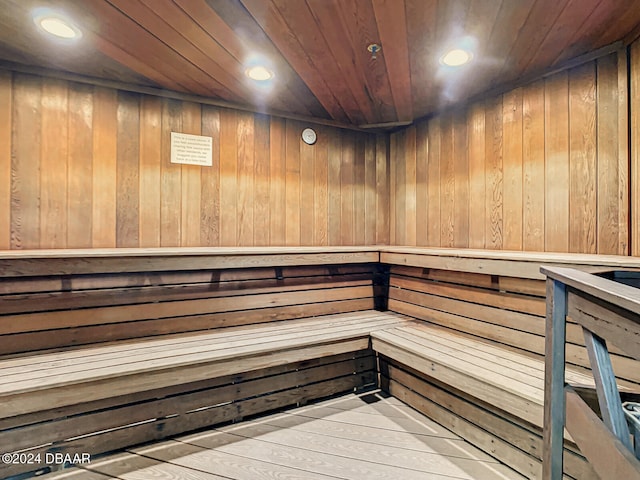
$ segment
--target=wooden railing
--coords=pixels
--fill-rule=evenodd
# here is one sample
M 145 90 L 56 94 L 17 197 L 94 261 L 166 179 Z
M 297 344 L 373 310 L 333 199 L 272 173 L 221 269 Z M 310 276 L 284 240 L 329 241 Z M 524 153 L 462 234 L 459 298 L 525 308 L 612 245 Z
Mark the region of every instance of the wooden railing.
M 624 274 L 625 280 L 617 281 L 613 273 L 610 280 L 571 268 L 543 267 L 540 271 L 547 275 L 547 313 L 545 343 L 545 401 L 543 471 L 544 479 L 561 480 L 563 473 L 563 432 L 565 427 L 599 476 L 604 479 L 640 479 L 640 462 L 634 454 L 629 431 L 607 346 L 607 341 L 635 360 L 640 359 L 640 289 L 632 287 L 633 277 L 640 278 L 640 272 Z M 571 385 L 565 384 L 565 349 L 567 316 L 582 326 L 586 346 L 595 382 L 600 418 Z

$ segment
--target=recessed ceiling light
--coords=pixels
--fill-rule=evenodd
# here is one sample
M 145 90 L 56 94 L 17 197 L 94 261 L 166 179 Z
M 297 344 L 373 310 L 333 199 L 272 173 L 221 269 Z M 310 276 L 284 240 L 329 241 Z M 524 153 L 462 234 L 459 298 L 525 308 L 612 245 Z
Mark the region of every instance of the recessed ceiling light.
M 62 39 L 69 40 L 78 38 L 82 36 L 82 34 L 80 30 L 68 20 L 57 14 L 41 14 L 34 17 L 34 22 L 41 28 L 48 33 Z
M 272 71 L 265 67 L 260 65 L 259 65 L 248 68 L 245 73 L 250 79 L 258 81 L 266 81 L 271 79 L 275 75 Z
M 472 60 L 473 56 L 471 52 L 462 49 L 456 48 L 449 51 L 440 58 L 440 62 L 444 65 L 454 67 L 461 66 L 468 63 Z

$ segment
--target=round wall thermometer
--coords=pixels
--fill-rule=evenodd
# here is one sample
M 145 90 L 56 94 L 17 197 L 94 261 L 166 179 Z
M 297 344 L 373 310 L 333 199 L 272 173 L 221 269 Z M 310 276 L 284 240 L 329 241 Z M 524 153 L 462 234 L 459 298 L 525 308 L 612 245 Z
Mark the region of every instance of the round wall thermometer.
M 315 131 L 311 128 L 305 128 L 302 132 L 302 140 L 307 144 L 311 145 L 315 144 L 317 140 L 317 136 Z

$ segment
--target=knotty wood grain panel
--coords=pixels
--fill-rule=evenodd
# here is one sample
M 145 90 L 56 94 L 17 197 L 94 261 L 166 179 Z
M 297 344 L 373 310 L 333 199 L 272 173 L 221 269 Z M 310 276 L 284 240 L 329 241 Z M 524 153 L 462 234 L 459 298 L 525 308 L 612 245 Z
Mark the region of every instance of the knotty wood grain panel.
M 416 149 L 416 131 L 415 127 L 409 127 L 406 131 L 404 150 L 406 159 L 405 170 L 406 185 L 405 196 L 406 219 L 405 220 L 405 243 L 408 245 L 416 245 L 416 225 L 417 221 L 416 204 L 416 186 L 417 182 Z
M 486 102 L 485 132 L 486 178 L 487 189 L 485 214 L 486 224 L 486 248 L 503 249 L 503 234 L 504 230 L 503 219 L 503 111 L 502 97 Z
M 66 246 L 73 248 L 90 248 L 92 244 L 91 233 L 92 213 L 92 137 L 93 91 L 92 87 L 78 84 L 69 84 L 68 103 L 69 109 L 68 174 L 68 208 L 67 215 L 68 221 Z
M 269 118 L 263 115 L 256 115 L 254 119 L 254 189 L 253 202 L 254 222 L 253 229 L 254 233 L 253 244 L 257 246 L 269 245 L 269 236 L 264 232 L 269 232 L 270 212 L 269 204 L 270 196 L 270 170 L 269 137 L 270 133 Z
M 11 173 L 12 131 L 11 127 L 12 123 L 13 96 L 12 87 L 12 73 L 0 70 L 0 205 L 6 206 L 0 213 L 0 245 L 0 249 L 9 249 L 11 244 L 11 208 L 9 207 L 11 203 Z
M 139 207 L 139 224 L 140 244 L 158 247 L 160 246 L 160 210 L 161 195 L 159 186 L 161 182 L 161 165 L 160 161 L 162 141 L 162 104 L 159 98 L 146 96 L 141 99 L 140 110 L 140 141 L 139 190 L 140 194 Z
M 299 136 L 306 123 L 172 99 L 167 99 L 33 76 L 10 73 L 0 76 L 0 110 L 9 126 L 0 135 L 11 135 L 0 147 L 8 149 L 0 176 L 0 195 L 10 195 L 0 215 L 0 221 L 8 224 L 0 247 L 15 249 L 53 247 L 180 246 L 325 245 L 389 243 L 390 180 L 389 136 L 317 126 L 318 142 L 312 146 L 304 144 Z M 171 131 L 205 135 L 213 137 L 213 167 L 170 164 Z
M 375 168 L 376 172 L 376 244 L 389 244 L 390 242 L 390 188 L 390 181 L 388 173 L 390 168 L 389 143 L 388 137 L 381 134 L 376 136 Z
M 117 140 L 117 91 L 104 88 L 97 87 L 94 92 L 93 133 L 93 174 L 92 231 L 92 244 L 93 248 L 106 247 L 115 247 L 116 243 L 116 162 Z
M 41 136 L 40 173 L 40 248 L 61 248 L 66 245 L 67 209 L 67 189 L 68 123 L 60 120 L 67 117 L 68 109 L 68 83 L 60 80 L 53 80 L 42 84 Z
M 391 223 L 392 243 L 413 242 L 405 235 L 413 230 L 411 206 L 416 205 L 415 222 L 416 244 L 437 247 L 455 246 L 493 249 L 628 254 L 628 186 L 626 98 L 626 58 L 624 52 L 618 52 L 494 97 L 479 100 L 459 112 L 446 112 L 391 135 L 392 191 Z M 416 182 L 407 178 L 408 164 L 413 161 L 414 151 L 407 148 L 407 135 L 415 131 Z
M 486 193 L 485 160 L 485 110 L 482 105 L 476 104 L 470 108 L 468 115 L 468 123 L 469 127 L 468 140 L 469 184 L 469 240 L 468 247 L 473 248 L 485 248 L 485 214 Z
M 563 72 L 545 81 L 545 191 L 546 195 L 545 206 L 545 250 L 565 252 L 569 251 L 569 188 L 569 147 L 568 76 L 567 72 Z
M 631 255 L 638 255 L 640 251 L 640 144 L 640 41 L 636 40 L 630 47 L 629 71 L 630 77 L 630 96 L 629 100 L 630 104 L 630 126 L 631 171 L 632 177 L 630 178 L 631 186 L 631 202 L 630 206 L 631 216 Z
M 319 137 L 315 146 L 314 169 L 313 187 L 314 199 L 313 222 L 314 228 L 313 245 L 328 245 L 328 137 L 326 129 L 323 128 L 318 130 Z M 366 211 L 366 219 L 375 221 L 375 211 L 370 213 Z M 369 241 L 368 244 L 373 244 L 373 241 Z M 374 176 L 375 174 L 375 163 L 374 165 Z
M 503 172 L 504 202 L 503 206 L 504 220 L 504 235 L 503 248 L 510 250 L 521 250 L 523 241 L 522 227 L 523 223 L 522 180 L 523 160 L 522 156 L 523 140 L 522 95 L 522 89 L 516 89 L 504 95 L 503 100 Z
M 41 118 L 40 114 L 42 89 L 42 82 L 39 78 L 15 74 L 14 81 L 13 116 L 11 170 L 11 249 L 40 248 L 40 168 Z
M 469 168 L 468 151 L 469 151 L 467 126 L 465 112 L 460 111 L 455 113 L 453 118 L 454 128 L 454 137 L 453 142 L 454 152 L 454 190 L 455 194 L 454 211 L 454 246 L 459 247 L 469 247 L 469 206 L 470 202 L 469 193 Z
M 454 247 L 455 197 L 455 173 L 454 140 L 454 132 L 455 126 L 452 115 L 448 114 L 443 117 L 442 128 L 441 150 L 440 163 L 440 180 L 441 186 L 440 207 L 441 211 L 440 228 L 440 238 L 441 246 L 448 247 Z
M 181 165 L 181 192 L 182 196 L 181 211 L 181 238 L 180 245 L 185 246 L 201 246 L 200 233 L 201 193 L 201 171 L 203 167 L 192 165 Z M 183 106 L 182 115 L 182 133 L 197 135 L 201 135 L 202 121 L 202 110 L 200 104 L 189 102 L 185 102 Z
M 214 107 L 203 105 L 202 109 L 201 126 L 202 135 L 208 136 L 212 137 L 212 156 L 213 168 L 203 168 L 201 172 L 201 184 L 200 241 L 202 246 L 219 246 L 220 242 L 220 132 L 220 113 L 219 109 Z
M 139 207 L 138 203 L 139 193 L 139 98 L 132 94 L 119 92 L 117 113 L 118 127 L 117 159 L 116 172 L 116 247 L 139 247 Z
M 545 235 L 544 194 L 545 190 L 544 109 L 544 86 L 543 81 L 538 81 L 523 90 L 523 142 L 522 149 L 523 171 L 523 250 L 545 251 Z
M 182 105 L 179 101 L 163 99 L 162 134 L 161 183 L 161 246 L 179 246 L 181 239 L 181 197 L 180 193 L 182 184 L 181 179 L 181 165 L 170 163 L 171 139 L 171 132 L 182 132 Z
M 253 222 L 254 220 L 254 154 L 255 150 L 254 129 L 254 119 L 253 115 L 243 112 L 238 112 L 237 135 L 237 162 L 238 166 L 237 177 L 238 184 L 237 189 L 237 241 L 239 246 L 251 245 L 254 240 Z
M 596 127 L 596 115 L 595 88 L 596 78 L 595 65 L 591 63 L 570 72 L 569 83 L 570 148 L 569 225 L 569 250 L 573 252 L 588 253 L 596 253 L 597 249 L 596 243 L 597 239 L 596 225 L 597 217 L 596 194 L 597 190 L 596 179 L 597 174 L 596 151 L 597 132 Z

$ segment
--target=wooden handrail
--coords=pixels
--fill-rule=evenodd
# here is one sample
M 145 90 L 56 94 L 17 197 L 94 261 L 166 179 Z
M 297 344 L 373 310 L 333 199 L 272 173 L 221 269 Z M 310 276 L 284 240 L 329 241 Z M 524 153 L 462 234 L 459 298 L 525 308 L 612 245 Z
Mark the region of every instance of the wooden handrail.
M 543 467 L 544 478 L 548 480 L 560 480 L 563 475 L 563 431 L 566 427 L 596 472 L 603 478 L 640 479 L 640 462 L 633 453 L 630 437 L 606 343 L 610 341 L 634 358 L 640 359 L 640 290 L 578 270 L 558 267 L 543 267 L 540 272 L 547 276 L 547 321 L 545 335 L 545 405 Z M 571 387 L 565 385 L 565 347 L 567 314 L 582 326 L 590 363 L 593 370 L 602 422 L 580 398 Z

